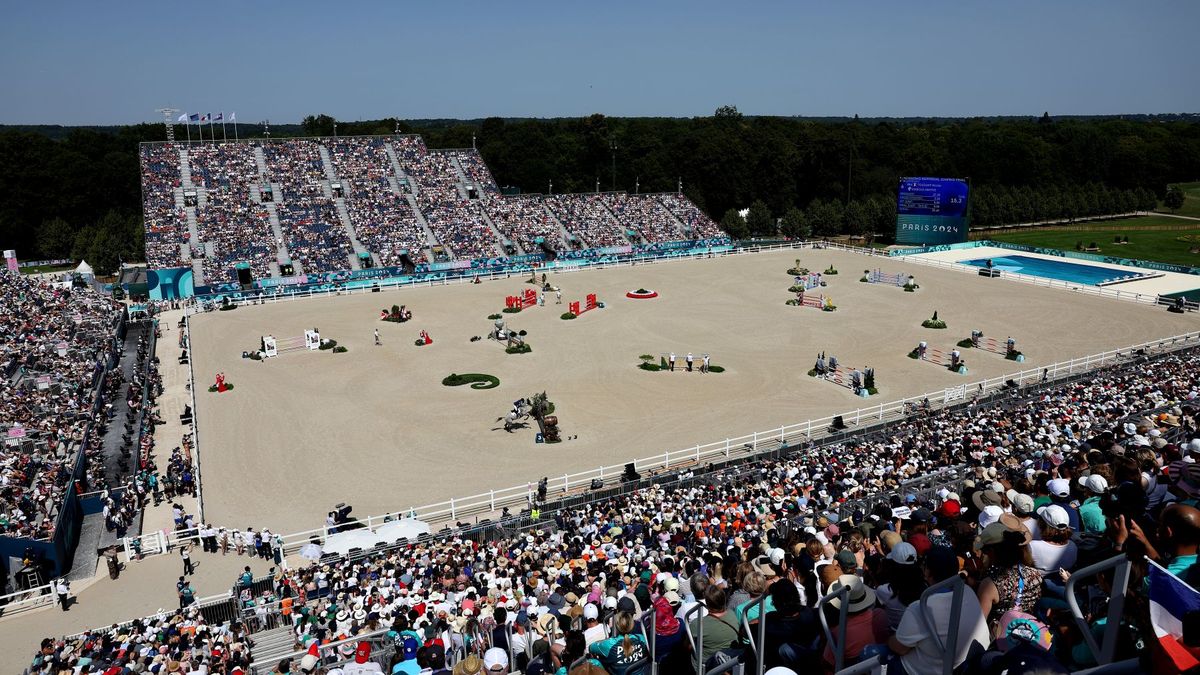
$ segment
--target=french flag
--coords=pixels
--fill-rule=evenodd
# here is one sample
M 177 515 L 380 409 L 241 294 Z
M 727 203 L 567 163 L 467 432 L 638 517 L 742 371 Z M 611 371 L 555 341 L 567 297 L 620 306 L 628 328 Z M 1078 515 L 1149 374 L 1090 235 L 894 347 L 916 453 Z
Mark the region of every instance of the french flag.
M 1183 672 L 1200 665 L 1200 660 L 1193 651 L 1188 649 L 1182 642 L 1184 617 L 1187 613 L 1200 611 L 1200 593 L 1161 566 L 1148 560 L 1150 564 L 1148 576 L 1149 582 L 1150 618 L 1159 648 L 1154 652 L 1156 666 L 1155 672 Z

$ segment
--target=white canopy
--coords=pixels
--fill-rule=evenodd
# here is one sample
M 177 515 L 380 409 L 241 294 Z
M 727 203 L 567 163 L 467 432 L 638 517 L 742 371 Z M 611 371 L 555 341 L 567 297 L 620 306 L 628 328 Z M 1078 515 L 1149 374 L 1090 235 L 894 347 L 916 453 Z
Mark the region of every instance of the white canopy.
M 376 544 L 384 540 L 371 530 L 367 529 L 355 529 L 335 533 L 327 538 L 322 548 L 324 553 L 347 554 L 352 548 L 358 548 L 365 551 L 374 548 Z
M 84 260 L 75 268 L 74 272 L 81 275 L 89 275 L 94 276 L 94 271 L 92 267 Z
M 402 519 L 385 523 L 376 530 L 378 540 L 391 543 L 403 538 L 414 542 L 420 535 L 431 533 L 431 528 L 427 523 L 414 519 Z

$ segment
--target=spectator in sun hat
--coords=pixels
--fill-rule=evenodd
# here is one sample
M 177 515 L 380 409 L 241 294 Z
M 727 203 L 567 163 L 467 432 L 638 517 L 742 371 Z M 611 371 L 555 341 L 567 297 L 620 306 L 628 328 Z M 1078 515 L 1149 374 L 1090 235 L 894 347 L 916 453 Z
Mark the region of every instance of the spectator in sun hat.
M 990 572 L 980 583 L 978 589 L 979 601 L 991 628 L 995 630 L 1003 613 L 1013 609 L 1028 611 L 1034 608 L 1041 596 L 1042 586 L 1042 574 L 1030 565 L 1029 549 L 1030 535 L 1015 516 L 1004 514 L 999 521 L 984 528 L 976 540 L 975 548 L 982 553 L 986 564 L 990 567 Z
M 1050 480 L 1047 485 L 1050 496 L 1050 503 L 1056 504 L 1063 507 L 1067 512 L 1072 530 L 1080 531 L 1080 522 L 1078 510 L 1071 504 L 1071 491 L 1070 480 L 1063 478 Z
M 509 661 L 507 652 L 502 648 L 494 647 L 487 650 L 484 655 L 483 660 L 484 672 L 490 675 L 507 675 L 509 672 Z
M 842 575 L 831 585 L 830 592 L 837 592 L 843 588 L 848 588 L 848 595 L 830 600 L 829 605 L 840 610 L 842 602 L 847 602 L 848 615 L 844 638 L 839 635 L 840 627 L 831 627 L 835 639 L 844 639 L 844 656 L 851 663 L 856 662 L 867 645 L 885 643 L 889 634 L 887 614 L 884 610 L 876 606 L 875 590 L 863 583 L 862 579 L 854 575 Z M 824 660 L 830 667 L 835 663 L 831 646 L 827 644 L 823 656 Z

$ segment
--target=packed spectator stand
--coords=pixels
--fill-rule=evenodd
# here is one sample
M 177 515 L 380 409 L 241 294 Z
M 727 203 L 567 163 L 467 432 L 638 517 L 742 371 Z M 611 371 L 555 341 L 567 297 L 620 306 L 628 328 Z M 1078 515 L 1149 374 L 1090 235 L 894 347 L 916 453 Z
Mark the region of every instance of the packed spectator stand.
M 535 253 L 541 249 L 537 242 L 540 237 L 551 250 L 565 250 L 560 227 L 543 205 L 543 198 L 539 195 L 522 195 L 490 199 L 484 203 L 484 207 L 492 221 L 503 236 L 519 244 L 526 253 Z
M 353 246 L 340 220 L 333 200 L 325 197 L 313 197 L 303 201 L 289 201 L 277 206 L 277 211 L 280 221 L 289 224 L 284 230 L 287 249 L 293 259 L 301 262 L 305 271 L 342 270 L 349 268 L 349 259 L 353 252 Z
M 147 261 L 151 268 L 179 267 L 182 263 L 180 245 L 187 242 L 187 231 L 186 220 L 181 203 L 177 204 L 175 191 L 181 187 L 179 147 L 172 144 L 144 145 L 140 157 L 141 166 L 143 211 L 145 232 L 145 249 Z
M 178 144 L 144 144 L 141 153 L 147 258 L 152 269 L 188 266 L 184 249 L 200 260 L 205 283 L 235 281 L 238 263 L 248 263 L 255 278 L 269 277 L 284 245 L 306 273 L 334 272 L 352 268 L 353 237 L 384 266 L 399 267 L 405 262 L 424 263 L 430 246 L 439 247 L 461 261 L 503 255 L 498 236 L 518 243 L 525 252 L 537 252 L 536 239 L 542 236 L 553 249 L 629 245 L 626 230 L 640 233 L 647 243 L 723 236 L 716 225 L 681 195 L 554 195 L 543 200 L 568 231 L 583 239 L 564 242 L 559 227 L 528 202 L 536 198 L 503 196 L 477 150 L 430 151 L 418 135 L 370 137 L 267 140 L 188 145 L 189 180 L 200 192 L 195 204 L 185 205 Z M 331 210 L 334 180 L 342 185 L 348 223 L 341 221 L 336 206 Z M 277 209 L 282 240 L 272 231 L 270 209 Z M 196 241 L 189 241 L 189 209 L 195 209 Z M 272 186 L 273 207 L 264 206 L 266 188 Z M 691 236 L 684 236 L 680 223 L 692 227 Z M 415 194 L 416 213 L 405 193 Z M 321 153 L 328 150 L 328 167 Z M 252 198 L 259 189 L 264 199 Z
M 87 290 L 53 287 L 43 281 L 0 270 L 0 345 L 3 351 L 0 367 L 0 423 L 5 443 L 0 453 L 0 535 L 41 540 L 52 537 L 66 491 L 71 490 L 81 444 L 92 457 L 98 451 L 96 442 L 107 419 L 104 408 L 95 409 L 96 398 L 113 392 L 115 374 L 103 382 L 98 379 L 113 355 L 114 339 L 121 313 L 118 305 Z M 88 462 L 79 486 L 97 490 L 104 486 L 103 465 Z
M 675 193 L 657 194 L 659 201 L 685 226 L 685 232 L 689 227 L 692 234 L 690 239 L 700 239 L 724 236 L 718 225 L 707 216 L 693 203 L 681 194 Z
M 546 197 L 544 202 L 568 231 L 582 238 L 589 247 L 599 247 L 629 245 L 629 241 L 624 234 L 624 229 L 605 204 L 604 197 L 599 194 L 560 194 Z
M 478 188 L 481 200 L 500 195 L 499 189 L 490 171 L 477 149 L 452 151 L 454 156 L 458 161 L 468 180 Z
M 631 195 L 621 192 L 617 193 L 604 193 L 603 197 L 606 204 L 619 221 L 625 224 L 628 229 L 634 229 L 640 233 L 647 243 L 657 243 L 681 239 L 681 231 L 672 213 L 661 204 L 651 195 Z
M 264 603 L 251 595 L 255 612 L 267 611 L 291 627 L 302 671 L 351 659 L 354 651 L 319 647 L 311 659 L 300 656 L 314 644 L 354 644 L 356 639 L 385 634 L 397 647 L 385 666 L 446 655 L 469 669 L 489 662 L 530 673 L 547 673 L 591 659 L 599 673 L 648 672 L 651 657 L 662 673 L 693 672 L 697 660 L 708 670 L 731 656 L 758 673 L 828 672 L 858 663 L 886 663 L 897 672 L 938 673 L 947 665 L 977 673 L 1013 667 L 1019 661 L 1060 672 L 1096 666 L 1101 649 L 1107 663 L 1141 657 L 1144 669 L 1154 648 L 1146 601 L 1146 555 L 1183 579 L 1194 579 L 1200 535 L 1199 353 L 1193 350 L 1154 357 L 1130 356 L 1130 362 L 1067 381 L 1009 390 L 950 409 L 919 408 L 901 422 L 821 444 L 779 449 L 778 458 L 730 464 L 710 471 L 698 466 L 639 481 L 639 488 L 557 503 L 532 500 L 528 511 L 486 526 L 462 529 L 345 557 L 331 555 L 274 577 Z M 1119 570 L 1068 581 L 1073 574 L 1101 561 L 1117 561 Z M 1122 625 L 1111 645 L 1098 639 L 1110 619 Z M 1068 606 L 1074 597 L 1086 610 L 1078 621 Z

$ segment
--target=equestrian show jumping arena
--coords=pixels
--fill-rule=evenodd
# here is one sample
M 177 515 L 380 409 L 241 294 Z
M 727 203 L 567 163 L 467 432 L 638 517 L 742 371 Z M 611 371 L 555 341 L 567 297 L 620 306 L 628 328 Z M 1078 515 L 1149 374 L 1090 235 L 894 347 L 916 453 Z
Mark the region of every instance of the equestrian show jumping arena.
M 205 521 L 235 527 L 266 522 L 277 533 L 319 528 L 336 502 L 352 504 L 356 517 L 391 512 L 627 461 L 836 414 L 1194 330 L 1194 316 L 1169 313 L 1162 307 L 1000 279 L 840 250 L 782 250 L 547 275 L 549 283 L 562 289 L 562 306 L 548 293 L 545 304 L 502 316 L 512 330 L 525 330 L 531 353 L 510 354 L 486 336 L 507 298 L 531 288 L 526 274 L 475 284 L 390 289 L 377 293 L 306 298 L 193 315 L 190 323 Z M 1012 335 L 1026 362 L 1019 364 L 983 350 L 965 350 L 966 377 L 906 357 L 922 339 L 936 349 L 950 349 L 973 329 L 1001 341 Z M 562 443 L 535 444 L 536 425 L 507 433 L 499 421 L 516 399 L 544 391 L 555 404 Z M 821 350 L 847 364 L 875 369 L 878 394 L 867 399 L 807 374 Z M 242 352 L 259 348 L 261 336 L 299 337 L 312 328 L 349 349 L 346 353 L 298 349 L 261 362 L 242 358 Z M 807 293 L 828 295 L 837 311 L 785 305 L 793 279 L 787 272 L 796 259 L 815 272 L 836 267 L 826 286 Z M 680 371 L 686 352 L 709 353 L 725 373 L 648 372 L 638 368 L 639 355 L 676 352 Z M 440 384 L 450 373 L 484 373 L 499 377 L 500 386 L 486 391 Z M 859 281 L 866 269 L 915 275 L 919 291 Z M 591 292 L 606 305 L 567 322 L 559 316 Z M 380 309 L 405 304 L 414 318 L 402 324 L 379 321 Z M 932 331 L 919 325 L 936 310 L 949 329 Z M 236 389 L 220 394 L 207 392 L 218 372 Z M 625 293 L 641 288 L 658 292 L 654 299 L 628 299 Z M 413 345 L 422 329 L 432 337 L 432 345 Z M 377 328 L 383 345 L 373 345 Z

